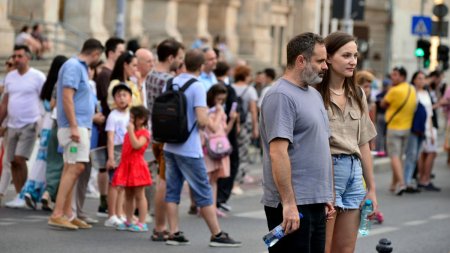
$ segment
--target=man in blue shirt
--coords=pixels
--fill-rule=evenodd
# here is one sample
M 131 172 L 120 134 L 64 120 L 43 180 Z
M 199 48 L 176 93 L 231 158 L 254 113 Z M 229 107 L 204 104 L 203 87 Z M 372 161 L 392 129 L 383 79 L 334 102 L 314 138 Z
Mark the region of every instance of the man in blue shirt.
M 205 90 L 205 92 L 207 92 L 211 86 L 218 83 L 217 79 L 213 71 L 216 67 L 217 63 L 217 56 L 214 50 L 210 48 L 206 48 L 208 49 L 203 49 L 204 54 L 205 62 L 203 66 L 202 71 L 198 79 L 203 83 Z
M 196 206 L 200 208 L 201 215 L 207 224 L 211 234 L 209 246 L 214 247 L 238 247 L 242 244 L 234 240 L 223 231 L 221 231 L 216 214 L 216 208 L 213 202 L 212 190 L 208 180 L 199 133 L 199 128 L 205 128 L 209 121 L 207 113 L 206 92 L 201 82 L 194 82 L 184 93 L 186 97 L 186 104 L 188 120 L 188 129 L 193 129 L 187 141 L 179 144 L 174 144 L 166 143 L 164 147 L 164 152 L 166 164 L 166 183 L 167 187 L 166 194 L 167 210 L 169 222 L 170 235 L 165 244 L 172 245 L 185 245 L 189 244 L 189 240 L 184 237 L 178 226 L 178 207 L 180 200 L 180 196 L 184 180 L 188 182 Z M 194 49 L 187 52 L 185 58 L 185 64 L 187 72 L 175 77 L 172 85 L 181 87 L 192 78 L 197 78 L 200 73 L 200 70 L 205 61 L 202 51 Z
M 85 168 L 85 163 L 89 162 L 90 138 L 90 130 L 94 113 L 94 109 L 92 105 L 92 92 L 89 85 L 88 68 L 89 65 L 95 65 L 99 60 L 104 48 L 98 40 L 94 39 L 88 39 L 83 45 L 81 52 L 78 56 L 70 59 L 64 63 L 59 72 L 57 87 L 57 111 L 58 139 L 59 143 L 64 149 L 63 160 L 64 158 L 64 167 L 53 213 L 49 218 L 48 224 L 52 226 L 75 230 L 79 228 L 90 228 L 91 226 L 79 219 L 73 214 L 71 205 L 72 195 L 72 191 L 78 178 Z

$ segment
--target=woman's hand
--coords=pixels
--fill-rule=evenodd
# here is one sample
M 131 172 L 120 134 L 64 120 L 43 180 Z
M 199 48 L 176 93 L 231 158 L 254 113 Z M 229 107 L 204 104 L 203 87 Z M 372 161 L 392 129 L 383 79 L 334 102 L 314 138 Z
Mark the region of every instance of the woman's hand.
M 366 196 L 363 201 L 360 205 L 360 207 L 361 209 L 363 204 L 364 205 L 366 199 L 370 199 L 372 202 L 373 208 L 373 212 L 368 215 L 369 218 L 373 218 L 378 211 L 378 205 L 376 197 L 376 193 L 373 191 L 369 190 L 366 195 Z

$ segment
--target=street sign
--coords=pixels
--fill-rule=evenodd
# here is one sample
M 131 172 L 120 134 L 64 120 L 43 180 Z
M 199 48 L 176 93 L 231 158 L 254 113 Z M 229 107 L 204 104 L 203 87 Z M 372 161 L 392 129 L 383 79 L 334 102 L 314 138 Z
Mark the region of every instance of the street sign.
M 430 35 L 432 30 L 432 21 L 430 17 L 426 16 L 413 16 L 412 19 L 411 33 L 414 35 Z

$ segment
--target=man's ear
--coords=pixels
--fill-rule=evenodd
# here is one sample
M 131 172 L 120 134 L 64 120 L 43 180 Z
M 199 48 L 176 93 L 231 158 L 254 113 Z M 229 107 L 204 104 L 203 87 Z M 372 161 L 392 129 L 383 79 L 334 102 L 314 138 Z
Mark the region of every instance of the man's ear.
M 301 54 L 297 56 L 296 61 L 296 66 L 298 66 L 302 68 L 306 65 L 306 58 L 302 55 Z

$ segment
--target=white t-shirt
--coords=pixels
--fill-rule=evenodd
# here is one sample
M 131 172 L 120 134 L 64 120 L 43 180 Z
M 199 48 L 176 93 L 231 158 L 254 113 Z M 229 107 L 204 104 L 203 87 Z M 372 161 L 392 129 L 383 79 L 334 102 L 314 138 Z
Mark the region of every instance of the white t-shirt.
M 31 36 L 30 34 L 25 32 L 20 32 L 22 33 L 19 33 L 15 39 L 15 44 L 18 45 L 24 45 L 26 44 L 26 40 L 30 38 Z
M 127 110 L 123 112 L 119 111 L 115 108 L 109 115 L 107 119 L 106 124 L 105 131 L 113 131 L 114 133 L 114 145 L 118 145 L 123 144 L 125 134 L 126 134 L 127 130 L 127 126 L 129 122 L 129 110 Z
M 8 115 L 8 122 L 7 126 L 11 128 L 21 128 L 28 124 L 34 123 L 38 121 L 41 115 L 40 94 L 41 90 L 46 79 L 46 76 L 40 71 L 31 67 L 26 73 L 22 75 L 16 70 L 9 72 L 5 78 L 5 94 L 8 94 L 8 103 L 7 107 Z

